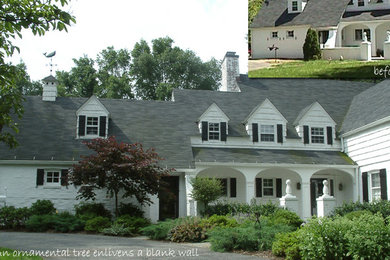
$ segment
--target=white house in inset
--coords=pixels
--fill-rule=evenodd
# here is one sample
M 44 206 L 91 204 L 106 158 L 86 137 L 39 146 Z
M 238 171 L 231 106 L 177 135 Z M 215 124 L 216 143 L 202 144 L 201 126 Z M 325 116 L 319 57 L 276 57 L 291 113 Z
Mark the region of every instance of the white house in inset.
M 306 219 L 315 214 L 330 211 L 322 205 L 332 203 L 336 206 L 349 201 L 370 201 L 389 198 L 390 146 L 390 82 L 375 83 L 308 79 L 250 79 L 245 75 L 237 75 L 236 53 L 229 52 L 223 62 L 229 62 L 225 76 L 234 78 L 225 81 L 222 91 L 186 90 L 174 90 L 174 101 L 151 101 L 86 98 L 56 97 L 46 101 L 45 88 L 43 98 L 38 96 L 26 96 L 23 104 L 26 112 L 18 122 L 21 132 L 16 136 L 20 146 L 12 150 L 0 143 L 0 193 L 7 204 L 18 207 L 29 206 L 38 199 L 51 199 L 58 210 L 72 210 L 79 187 L 67 186 L 63 181 L 70 168 L 88 151 L 82 141 L 94 138 L 106 138 L 113 135 L 120 141 L 131 143 L 140 142 L 146 147 L 154 147 L 159 155 L 165 159 L 162 166 L 176 169 L 166 180 L 175 196 L 165 196 L 153 197 L 154 204 L 144 207 L 145 215 L 153 220 L 197 214 L 197 204 L 191 197 L 192 188 L 190 179 L 199 176 L 220 178 L 224 186 L 224 199 L 229 201 L 266 203 L 270 201 L 290 208 Z M 96 198 L 112 210 L 114 203 L 103 190 Z M 49 92 L 53 93 L 54 79 L 48 78 Z M 323 189 L 329 192 L 324 198 Z M 324 182 L 330 187 L 324 189 Z
M 325 57 L 329 52 L 333 53 L 335 52 L 346 57 L 360 59 L 360 51 L 355 47 L 360 47 L 365 35 L 367 36 L 367 41 L 371 43 L 371 56 L 383 56 L 384 44 L 388 30 L 390 30 L 390 0 L 384 0 L 274 0 L 265 0 L 249 28 L 252 33 L 252 43 L 251 45 L 253 58 L 274 58 L 274 52 L 267 47 L 274 46 L 278 47 L 278 57 L 285 58 L 303 58 L 303 53 L 302 49 L 308 28 L 311 28 L 317 31 L 321 48 L 325 49 Z M 330 51 L 327 50 L 336 48 L 336 50 Z

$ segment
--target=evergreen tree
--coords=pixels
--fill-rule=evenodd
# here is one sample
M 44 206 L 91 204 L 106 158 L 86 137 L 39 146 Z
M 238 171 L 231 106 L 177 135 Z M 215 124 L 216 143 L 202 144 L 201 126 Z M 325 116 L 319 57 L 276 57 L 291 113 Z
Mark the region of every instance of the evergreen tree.
M 321 57 L 321 52 L 320 48 L 316 31 L 310 28 L 307 33 L 304 45 L 303 46 L 304 60 L 313 60 L 320 59 Z

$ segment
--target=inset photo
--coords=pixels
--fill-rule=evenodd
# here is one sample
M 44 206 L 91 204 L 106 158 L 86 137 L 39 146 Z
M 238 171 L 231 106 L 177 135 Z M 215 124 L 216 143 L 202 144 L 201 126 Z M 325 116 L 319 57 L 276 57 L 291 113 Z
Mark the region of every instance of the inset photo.
M 252 78 L 310 78 L 382 80 L 390 77 L 390 0 L 249 0 L 248 29 L 248 53 L 249 57 L 248 66 L 248 75 Z

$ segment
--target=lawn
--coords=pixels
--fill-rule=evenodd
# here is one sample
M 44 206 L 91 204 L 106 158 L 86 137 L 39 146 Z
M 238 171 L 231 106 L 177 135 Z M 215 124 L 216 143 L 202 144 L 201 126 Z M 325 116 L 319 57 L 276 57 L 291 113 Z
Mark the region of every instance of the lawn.
M 365 79 L 375 79 L 382 80 L 386 78 L 390 78 L 390 61 L 383 60 L 367 62 L 363 61 L 347 60 L 342 61 L 336 60 L 330 60 L 332 61 L 325 60 L 307 61 L 297 60 L 297 61 L 274 65 L 270 68 L 261 69 L 252 71 L 249 71 L 248 75 L 252 78 L 320 78 L 343 79 L 356 79 L 360 80 Z
M 6 248 L 1 248 L 0 246 L 0 259 L 5 260 L 13 259 L 24 260 L 43 260 L 43 258 L 38 256 L 18 256 L 18 255 L 16 252 L 14 256 L 14 252 L 17 250 L 14 250 Z

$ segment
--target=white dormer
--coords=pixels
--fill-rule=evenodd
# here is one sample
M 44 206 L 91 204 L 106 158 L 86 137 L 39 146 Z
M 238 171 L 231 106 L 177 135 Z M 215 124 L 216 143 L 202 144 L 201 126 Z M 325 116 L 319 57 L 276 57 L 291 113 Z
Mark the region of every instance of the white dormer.
M 305 144 L 332 145 L 334 141 L 335 137 L 335 129 L 336 123 L 326 111 L 318 102 L 314 102 L 309 106 L 303 109 L 300 113 L 297 118 L 294 122 L 295 127 L 298 134 L 303 140 Z
M 262 103 L 253 109 L 244 122 L 248 134 L 253 142 L 265 142 L 282 143 L 285 141 L 286 133 L 286 127 L 287 121 L 283 115 L 280 112 L 272 103 L 269 99 L 265 99 Z
M 214 103 L 209 106 L 207 110 L 200 116 L 198 120 L 199 124 L 198 123 L 199 130 L 202 135 L 202 141 L 212 141 L 210 142 L 226 141 L 228 133 L 228 127 L 229 117 Z
M 76 113 L 77 119 L 77 123 L 76 134 L 77 138 L 84 138 L 88 139 L 97 138 L 107 138 L 108 132 L 109 112 L 104 106 L 98 99 L 97 97 L 93 95 L 78 109 Z
M 288 0 L 288 13 L 301 13 L 304 9 L 307 3 L 307 1 L 305 0 Z

